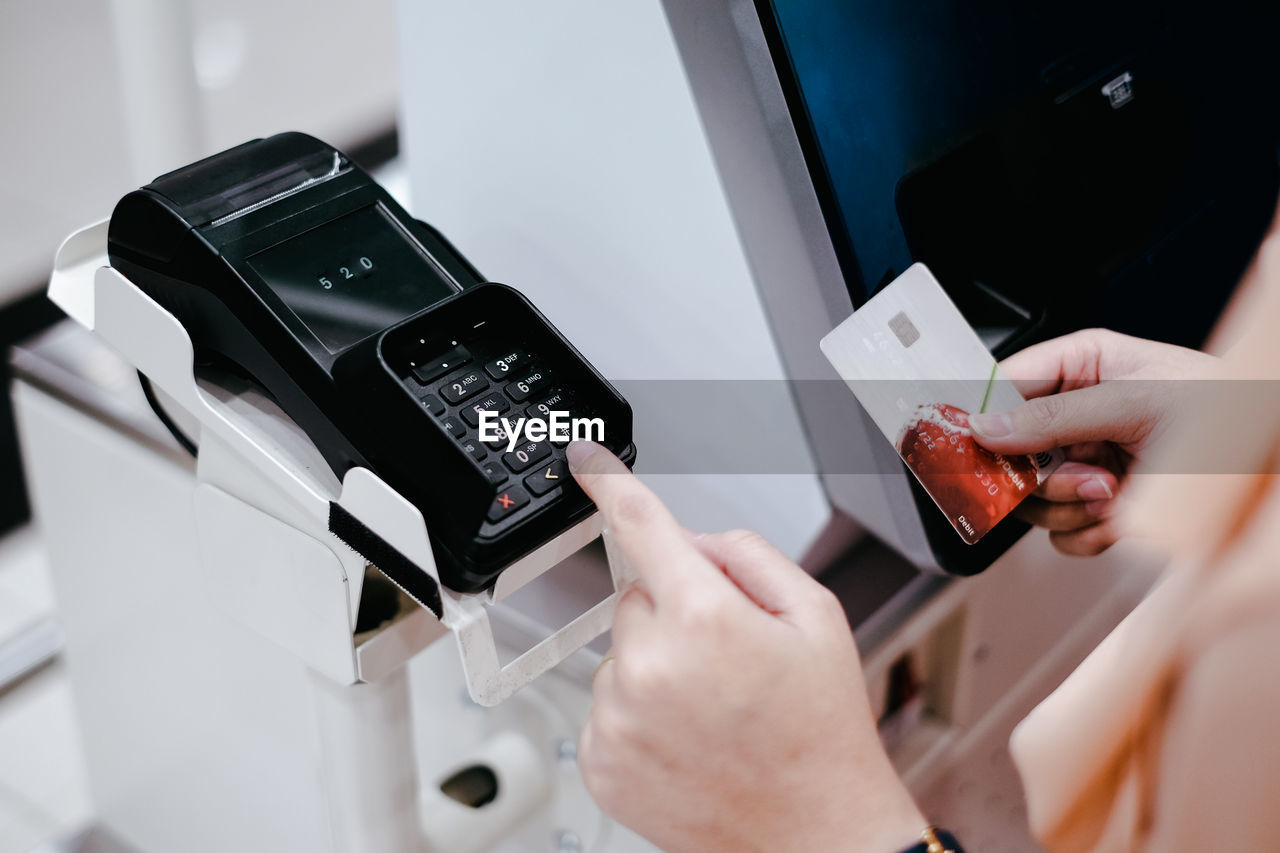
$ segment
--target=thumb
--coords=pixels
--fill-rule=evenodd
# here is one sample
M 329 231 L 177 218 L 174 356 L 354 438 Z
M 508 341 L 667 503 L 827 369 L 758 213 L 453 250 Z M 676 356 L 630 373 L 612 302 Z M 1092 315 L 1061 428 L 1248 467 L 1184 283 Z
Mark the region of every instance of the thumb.
M 1035 398 L 1007 412 L 970 415 L 970 425 L 978 442 L 988 449 L 1002 453 L 1035 453 L 1063 446 L 1093 441 L 1107 441 L 1119 444 L 1127 444 L 1138 441 L 1145 418 L 1133 409 L 1141 404 L 1124 393 L 1120 383 L 1104 383 L 1086 388 Z

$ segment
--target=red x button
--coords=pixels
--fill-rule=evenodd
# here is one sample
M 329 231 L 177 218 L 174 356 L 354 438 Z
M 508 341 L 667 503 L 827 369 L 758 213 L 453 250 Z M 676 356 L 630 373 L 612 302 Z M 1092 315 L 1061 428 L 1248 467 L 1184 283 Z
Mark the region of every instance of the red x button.
M 512 514 L 530 502 L 530 497 L 520 486 L 513 486 L 499 493 L 492 504 L 488 513 L 489 522 L 499 522 Z

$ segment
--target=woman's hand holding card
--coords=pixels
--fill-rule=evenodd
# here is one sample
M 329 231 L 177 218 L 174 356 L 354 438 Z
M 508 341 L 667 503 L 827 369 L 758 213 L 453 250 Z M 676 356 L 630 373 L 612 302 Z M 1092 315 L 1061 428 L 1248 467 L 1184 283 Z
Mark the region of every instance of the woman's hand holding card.
M 1001 372 L 1013 381 L 1028 402 L 1009 410 L 976 415 L 969 419 L 976 440 L 986 448 L 1005 454 L 1035 453 L 1057 447 L 1065 448 L 1066 460 L 1015 512 L 1026 521 L 1048 529 L 1054 545 L 1064 553 L 1086 556 L 1100 553 L 1116 541 L 1117 533 L 1111 521 L 1117 496 L 1134 461 L 1167 426 L 1176 410 L 1190 400 L 1193 386 L 1183 381 L 1206 375 L 1217 358 L 1193 350 L 1092 328 L 1042 343 L 1018 352 L 1001 363 Z

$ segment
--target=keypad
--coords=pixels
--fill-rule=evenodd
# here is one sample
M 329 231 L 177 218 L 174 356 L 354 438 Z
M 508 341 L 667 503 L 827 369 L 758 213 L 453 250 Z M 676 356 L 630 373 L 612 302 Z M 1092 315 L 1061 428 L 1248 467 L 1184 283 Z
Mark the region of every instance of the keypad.
M 591 415 L 586 411 L 580 411 L 563 374 L 558 374 L 551 363 L 539 360 L 538 348 L 484 340 L 496 332 L 486 326 L 483 334 L 478 332 L 459 341 L 448 342 L 447 352 L 409 364 L 407 384 L 424 407 L 477 463 L 497 492 L 486 518 L 491 528 L 502 529 L 529 516 L 546 503 L 560 499 L 567 489 L 577 488 L 564 460 L 565 440 L 529 441 L 521 431 L 522 442 L 510 450 L 510 435 L 496 418 L 487 418 L 498 438 L 485 440 L 479 431 L 481 412 L 491 412 L 514 423 L 521 418 L 550 421 L 551 412 L 567 412 L 574 417 Z

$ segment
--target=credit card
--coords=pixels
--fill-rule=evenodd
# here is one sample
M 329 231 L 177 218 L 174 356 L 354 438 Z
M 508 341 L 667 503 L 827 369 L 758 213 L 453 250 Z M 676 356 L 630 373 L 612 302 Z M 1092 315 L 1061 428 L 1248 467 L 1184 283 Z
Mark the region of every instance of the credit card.
M 976 543 L 1043 482 L 1064 459 L 1060 449 L 1035 455 L 1006 456 L 989 450 L 976 443 L 968 423 L 971 413 L 1008 411 L 1025 401 L 1012 382 L 1002 375 L 992 355 L 925 265 L 917 262 L 820 341 L 821 350 L 966 544 Z

